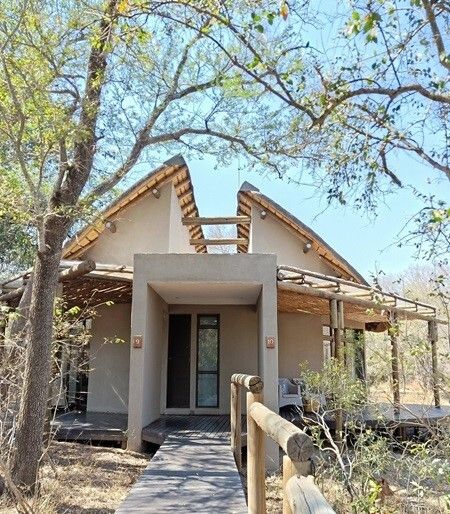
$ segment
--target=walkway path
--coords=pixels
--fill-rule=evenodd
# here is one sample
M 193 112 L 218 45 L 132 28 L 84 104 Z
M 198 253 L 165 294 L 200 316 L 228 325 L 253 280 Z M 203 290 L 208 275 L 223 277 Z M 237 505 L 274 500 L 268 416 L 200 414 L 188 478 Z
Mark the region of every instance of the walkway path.
M 117 514 L 152 513 L 196 513 L 200 514 L 239 513 L 246 513 L 247 509 L 239 473 L 237 471 L 230 447 L 229 432 L 223 429 L 223 417 L 208 416 L 209 424 L 199 423 L 199 419 L 193 420 L 194 425 L 182 423 L 187 417 L 170 417 L 171 433 L 167 437 L 140 478 L 132 488 L 128 496 L 116 512 Z M 162 425 L 159 419 L 154 426 Z M 149 427 L 145 428 L 149 433 Z

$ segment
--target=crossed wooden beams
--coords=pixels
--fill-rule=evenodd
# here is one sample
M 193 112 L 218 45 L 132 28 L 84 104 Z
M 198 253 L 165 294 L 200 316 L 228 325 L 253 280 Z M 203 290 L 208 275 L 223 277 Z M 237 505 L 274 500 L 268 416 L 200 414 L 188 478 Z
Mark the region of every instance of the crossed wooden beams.
M 249 216 L 209 217 L 201 217 L 192 216 L 181 219 L 184 226 L 218 225 L 249 225 L 251 222 L 251 217 Z M 190 244 L 195 246 L 202 245 L 248 245 L 248 238 L 241 238 L 218 238 L 214 239 L 196 238 L 190 238 Z

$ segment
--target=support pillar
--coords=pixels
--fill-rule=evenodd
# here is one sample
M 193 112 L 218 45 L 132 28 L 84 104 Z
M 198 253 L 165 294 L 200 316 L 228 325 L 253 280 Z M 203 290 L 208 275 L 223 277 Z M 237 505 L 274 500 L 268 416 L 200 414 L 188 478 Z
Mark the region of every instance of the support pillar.
M 432 377 L 433 391 L 435 407 L 439 408 L 441 407 L 439 385 L 439 377 L 438 364 L 437 347 L 438 337 L 437 322 L 434 320 L 430 320 L 428 323 L 428 339 L 431 347 L 432 367 Z
M 279 412 L 278 401 L 278 334 L 277 311 L 277 292 L 275 280 L 267 280 L 263 285 L 258 302 L 259 348 L 258 354 L 259 360 L 259 372 L 264 384 L 264 404 L 270 409 L 277 413 Z M 266 436 L 265 440 L 266 458 L 266 469 L 270 471 L 278 470 L 280 465 L 279 450 L 278 445 Z M 272 274 L 276 278 L 276 271 Z

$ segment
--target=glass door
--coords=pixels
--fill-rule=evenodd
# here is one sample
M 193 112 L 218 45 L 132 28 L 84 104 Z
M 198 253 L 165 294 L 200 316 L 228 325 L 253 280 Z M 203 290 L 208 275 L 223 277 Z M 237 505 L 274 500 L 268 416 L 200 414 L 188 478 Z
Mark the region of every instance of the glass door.
M 219 336 L 220 320 L 219 315 L 198 315 L 197 322 L 197 359 L 196 382 L 196 407 L 201 408 L 217 408 L 219 405 Z

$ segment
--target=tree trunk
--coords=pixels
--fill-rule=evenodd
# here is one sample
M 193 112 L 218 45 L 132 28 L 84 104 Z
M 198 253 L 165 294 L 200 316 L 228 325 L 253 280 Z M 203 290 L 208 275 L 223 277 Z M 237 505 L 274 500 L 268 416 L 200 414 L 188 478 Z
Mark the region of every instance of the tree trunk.
M 40 249 L 37 254 L 35 262 L 27 335 L 26 358 L 22 396 L 11 468 L 12 479 L 16 485 L 32 491 L 35 485 L 42 449 L 44 424 L 46 416 L 51 365 L 51 347 L 53 323 L 53 304 L 58 282 L 58 274 L 62 245 L 66 232 L 66 228 L 56 216 L 50 216 L 46 221 L 40 239 Z

